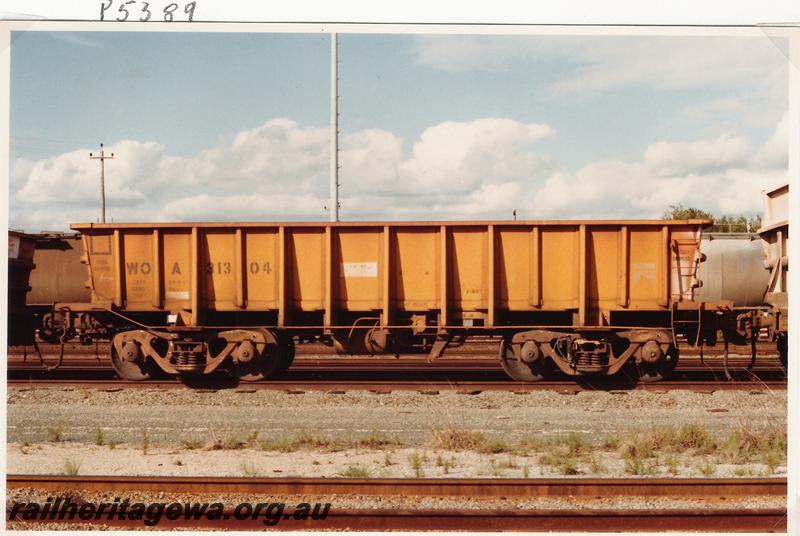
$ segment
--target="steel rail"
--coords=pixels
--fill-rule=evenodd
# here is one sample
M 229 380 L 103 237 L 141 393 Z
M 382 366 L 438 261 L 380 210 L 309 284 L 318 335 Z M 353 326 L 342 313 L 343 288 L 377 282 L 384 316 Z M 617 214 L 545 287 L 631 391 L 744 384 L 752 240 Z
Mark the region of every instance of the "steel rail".
M 236 516 L 233 510 L 224 511 L 222 522 L 202 517 L 198 519 L 171 519 L 163 515 L 156 527 L 161 530 L 181 529 L 309 531 L 313 530 L 382 531 L 393 530 L 416 531 L 472 531 L 491 532 L 510 531 L 543 532 L 547 531 L 616 532 L 696 531 L 729 533 L 748 532 L 785 532 L 787 528 L 786 509 L 641 509 L 622 510 L 618 509 L 511 510 L 459 509 L 390 510 L 386 509 L 337 509 L 332 507 L 325 519 L 294 519 L 294 510 L 285 510 L 279 523 L 269 526 L 261 516 L 256 518 Z M 90 523 L 94 526 L 124 529 L 143 529 L 143 520 L 116 519 L 86 522 L 72 521 L 72 523 Z M 7 520 L 16 524 L 10 527 L 16 529 L 38 522 L 21 520 L 21 513 L 12 520 L 7 508 Z M 47 520 L 42 524 L 65 522 Z
M 471 342 L 466 343 L 462 346 L 448 348 L 445 354 L 439 359 L 458 359 L 473 356 L 486 356 L 492 359 L 497 359 L 499 340 L 493 343 Z M 65 344 L 65 355 L 82 354 L 93 354 L 108 355 L 110 345 L 106 340 L 94 346 L 72 342 Z M 313 357 L 337 357 L 332 347 L 317 343 L 304 343 L 296 345 L 296 357 L 308 356 Z M 775 344 L 761 343 L 757 349 L 757 356 L 776 356 Z M 751 354 L 750 346 L 730 345 L 730 356 L 738 355 L 749 358 Z M 700 349 L 696 347 L 684 346 L 679 346 L 681 357 L 692 358 L 699 357 Z M 720 357 L 724 350 L 721 346 L 703 347 L 704 357 Z M 60 344 L 38 343 L 43 354 L 49 353 L 54 354 L 60 352 Z M 9 347 L 9 356 L 21 356 L 27 353 L 32 354 L 33 349 L 22 346 Z M 427 359 L 427 353 L 404 354 L 404 358 L 412 358 Z M 365 355 L 367 359 L 377 357 Z
M 161 502 L 171 502 L 164 494 L 219 495 L 228 494 L 267 494 L 273 502 L 277 497 L 291 495 L 323 497 L 327 495 L 386 496 L 418 496 L 492 498 L 541 496 L 580 499 L 637 496 L 664 497 L 714 500 L 759 496 L 784 497 L 787 491 L 787 479 L 775 478 L 708 479 L 690 478 L 668 479 L 590 479 L 586 478 L 524 479 L 397 479 L 153 477 L 31 475 L 7 475 L 7 490 L 22 489 L 55 490 L 71 493 L 78 491 L 125 492 L 158 492 Z M 229 508 L 224 511 L 221 520 L 204 517 L 188 519 L 184 516 L 173 519 L 162 516 L 157 526 L 162 529 L 177 528 L 312 530 L 457 530 L 484 531 L 516 530 L 535 531 L 635 531 L 692 530 L 732 532 L 775 532 L 787 530 L 786 508 L 745 509 L 728 508 L 662 509 L 518 509 L 339 509 L 333 504 L 325 519 L 295 519 L 293 509 L 287 509 L 275 525 L 269 526 L 262 517 L 244 516 Z M 91 520 L 91 525 L 121 528 L 143 528 L 142 520 L 120 519 Z M 13 519 L 8 505 L 6 519 L 20 525 L 42 523 L 36 520 L 25 520 L 18 511 Z M 47 520 L 44 524 L 53 522 L 64 523 L 60 520 Z
M 270 380 L 254 382 L 243 382 L 213 383 L 200 381 L 197 385 L 188 385 L 178 380 L 148 380 L 140 382 L 116 379 L 28 379 L 12 378 L 7 380 L 7 386 L 12 387 L 75 389 L 80 388 L 89 388 L 105 390 L 133 389 L 169 389 L 192 388 L 201 391 L 214 391 L 227 389 L 244 390 L 262 390 L 296 392 L 313 391 L 339 391 L 356 390 L 382 392 L 399 391 L 420 391 L 430 394 L 436 394 L 440 391 L 453 391 L 475 394 L 485 391 L 505 391 L 518 392 L 545 391 L 577 392 L 584 391 L 624 391 L 633 390 L 659 392 L 678 390 L 705 392 L 740 390 L 787 390 L 786 381 L 662 381 L 651 383 L 622 384 L 578 382 L 574 380 L 545 380 L 534 383 L 524 383 L 515 381 L 393 380 L 327 380 L 323 379 L 301 380 Z
M 431 363 L 419 358 L 397 359 L 393 358 L 365 357 L 298 357 L 294 362 L 287 375 L 319 373 L 358 373 L 434 375 L 444 373 L 495 373 L 507 378 L 496 358 L 486 359 L 463 358 L 459 359 L 441 359 Z M 76 357 L 72 356 L 64 360 L 59 370 L 54 377 L 62 373 L 82 373 L 113 372 L 110 360 L 91 357 Z M 767 362 L 763 360 L 751 371 L 746 371 L 750 361 L 750 357 L 730 360 L 727 368 L 733 373 L 743 374 L 769 374 L 780 375 L 786 373 L 776 358 Z M 675 374 L 687 373 L 698 374 L 719 372 L 722 378 L 723 370 L 721 359 L 712 358 L 702 362 L 695 360 L 685 360 L 678 364 Z M 12 358 L 7 362 L 7 370 L 13 374 L 30 373 L 43 373 L 47 370 L 37 361 Z
M 282 495 L 318 495 L 337 494 L 383 496 L 455 496 L 489 498 L 516 496 L 531 496 L 601 498 L 624 496 L 657 496 L 662 497 L 719 499 L 756 496 L 785 496 L 787 492 L 787 478 L 570 478 L 379 478 L 371 479 L 349 478 L 313 478 L 213 477 L 82 475 L 32 475 L 10 474 L 6 477 L 7 490 L 24 488 L 93 491 L 144 491 L 171 493 L 240 493 Z

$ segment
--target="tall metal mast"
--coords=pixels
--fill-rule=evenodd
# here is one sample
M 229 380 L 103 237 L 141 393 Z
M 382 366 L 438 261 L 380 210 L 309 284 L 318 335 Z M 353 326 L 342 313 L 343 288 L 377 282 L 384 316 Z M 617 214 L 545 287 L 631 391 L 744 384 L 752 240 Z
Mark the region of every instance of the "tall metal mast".
M 331 101 L 330 152 L 331 156 L 330 165 L 330 221 L 334 222 L 339 221 L 339 211 L 338 190 L 339 186 L 338 177 L 338 74 L 337 33 L 333 32 L 331 35 Z

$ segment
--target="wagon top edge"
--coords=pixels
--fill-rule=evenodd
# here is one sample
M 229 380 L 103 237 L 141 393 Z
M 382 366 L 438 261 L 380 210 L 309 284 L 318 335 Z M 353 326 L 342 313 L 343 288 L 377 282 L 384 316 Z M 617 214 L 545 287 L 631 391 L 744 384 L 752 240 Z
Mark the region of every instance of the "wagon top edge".
M 362 227 L 455 227 L 486 226 L 490 225 L 507 227 L 520 226 L 559 226 L 574 227 L 583 225 L 596 226 L 673 226 L 688 225 L 705 227 L 712 225 L 713 221 L 706 219 L 692 219 L 690 220 L 517 220 L 513 221 L 503 220 L 449 221 L 395 221 L 311 222 L 307 221 L 287 222 L 162 222 L 136 223 L 75 223 L 70 226 L 73 230 L 134 229 L 183 228 L 257 228 L 296 227 L 314 228 L 337 227 L 345 228 Z

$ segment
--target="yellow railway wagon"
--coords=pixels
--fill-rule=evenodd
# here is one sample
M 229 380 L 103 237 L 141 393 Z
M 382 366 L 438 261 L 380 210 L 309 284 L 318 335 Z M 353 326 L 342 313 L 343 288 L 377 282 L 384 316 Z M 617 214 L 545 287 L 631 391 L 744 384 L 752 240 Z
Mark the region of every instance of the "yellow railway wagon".
M 657 378 L 678 359 L 673 340 L 676 330 L 700 334 L 701 308 L 693 302 L 701 232 L 710 220 L 639 220 L 635 221 L 548 221 L 428 222 L 75 224 L 83 236 L 92 305 L 62 304 L 65 310 L 89 310 L 129 329 L 119 331 L 112 342 L 112 358 L 122 376 L 145 379 L 152 364 L 170 373 L 208 373 L 223 366 L 244 380 L 259 379 L 289 367 L 295 340 L 324 339 L 344 353 L 382 353 L 429 352 L 432 359 L 472 334 L 497 336 L 501 361 L 511 376 L 521 380 L 537 380 L 554 364 L 568 374 L 615 374 L 630 360 L 637 362 L 644 378 Z

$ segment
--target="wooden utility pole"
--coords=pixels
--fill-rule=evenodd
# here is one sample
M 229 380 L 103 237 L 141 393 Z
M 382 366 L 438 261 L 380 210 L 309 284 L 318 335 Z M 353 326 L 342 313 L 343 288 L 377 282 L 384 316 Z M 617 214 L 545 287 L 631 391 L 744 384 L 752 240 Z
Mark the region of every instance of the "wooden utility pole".
M 101 223 L 106 223 L 106 207 L 105 192 L 104 169 L 104 161 L 107 159 L 114 159 L 114 153 L 110 153 L 110 156 L 105 154 L 103 147 L 103 143 L 100 143 L 101 152 L 99 156 L 94 156 L 94 154 L 90 152 L 90 159 L 96 159 L 100 160 L 101 166 L 101 189 L 102 211 Z

